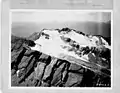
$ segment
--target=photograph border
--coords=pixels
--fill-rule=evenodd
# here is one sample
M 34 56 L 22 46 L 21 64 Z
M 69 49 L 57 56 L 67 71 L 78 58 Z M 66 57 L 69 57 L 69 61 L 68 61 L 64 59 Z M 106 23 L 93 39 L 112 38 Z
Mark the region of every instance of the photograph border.
M 37 90 L 46 89 L 74 89 L 72 90 L 77 89 L 83 90 L 88 89 L 94 89 L 92 90 L 96 89 L 94 90 L 100 89 L 105 90 L 103 89 L 107 90 L 106 89 L 110 90 L 113 89 L 113 48 L 114 50 L 113 45 L 113 10 L 64 10 L 66 9 L 62 10 L 56 10 L 52 9 L 54 10 L 44 9 L 37 10 L 35 9 L 11 9 L 9 12 L 9 81 L 8 85 L 9 83 L 8 88 L 11 89 L 32 89 L 32 90 L 36 89 L 34 90 L 39 89 Z M 111 87 L 41 87 L 27 86 L 23 86 L 25 87 L 18 86 L 12 87 L 11 84 L 11 29 L 12 25 L 11 27 L 12 23 L 12 12 L 38 12 L 40 11 L 47 11 L 45 12 L 50 11 L 73 11 L 88 12 L 110 12 L 111 14 Z

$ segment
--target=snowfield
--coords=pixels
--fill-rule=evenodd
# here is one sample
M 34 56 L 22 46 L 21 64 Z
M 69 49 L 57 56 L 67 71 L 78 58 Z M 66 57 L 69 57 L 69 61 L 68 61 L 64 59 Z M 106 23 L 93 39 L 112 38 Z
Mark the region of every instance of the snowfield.
M 73 48 L 72 47 L 69 43 L 70 42 L 66 43 L 63 39 L 62 41 L 61 37 L 69 38 L 74 41 L 78 44 L 81 46 L 79 47 L 86 47 L 88 46 L 89 48 L 94 47 L 100 48 L 103 47 L 110 49 L 110 46 L 102 37 L 100 38 L 96 36 L 89 36 L 91 35 L 87 36 L 82 34 L 77 33 L 73 30 L 69 31 L 71 32 L 64 33 L 64 31 L 59 32 L 58 30 L 50 29 L 51 30 L 46 29 L 41 31 L 43 32 L 41 33 L 45 33 L 41 35 L 40 38 L 35 41 L 35 45 L 36 44 L 34 47 L 30 47 L 32 50 L 36 50 L 55 57 L 60 58 L 60 55 L 64 54 L 65 55 L 71 56 L 77 59 L 80 59 L 86 61 L 86 62 L 89 61 L 89 58 L 87 54 L 85 55 L 80 56 L 76 54 L 74 50 L 68 51 Z M 95 56 L 94 53 L 93 56 Z

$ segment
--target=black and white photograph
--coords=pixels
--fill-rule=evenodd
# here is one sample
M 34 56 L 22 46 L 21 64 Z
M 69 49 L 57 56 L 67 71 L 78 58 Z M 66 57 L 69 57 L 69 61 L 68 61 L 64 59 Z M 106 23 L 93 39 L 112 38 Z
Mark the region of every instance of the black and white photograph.
M 10 49 L 11 58 L 10 61 L 10 86 L 13 87 L 74 87 L 81 88 L 85 87 L 89 88 L 98 87 L 100 88 L 105 87 L 111 88 L 112 84 L 111 85 L 112 77 L 112 57 L 111 53 L 112 49 L 112 31 L 111 27 L 112 21 L 111 15 L 113 14 L 109 11 L 105 11 L 75 10 L 44 10 L 40 10 L 26 11 L 11 11 L 10 22 L 11 37 L 10 44 L 11 42 Z

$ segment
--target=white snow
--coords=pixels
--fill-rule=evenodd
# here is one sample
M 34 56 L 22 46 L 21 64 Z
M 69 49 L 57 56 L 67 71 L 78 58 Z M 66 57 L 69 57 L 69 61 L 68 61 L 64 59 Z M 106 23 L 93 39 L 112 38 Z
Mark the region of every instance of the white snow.
M 111 49 L 111 48 L 107 41 L 105 41 L 101 36 L 102 42 L 102 43 L 106 44 L 104 46 L 109 49 Z
M 40 45 L 36 43 L 37 44 L 33 47 L 30 48 L 33 50 L 41 51 L 41 46 Z
M 60 37 L 60 35 L 58 31 L 52 30 L 54 31 L 50 30 L 44 30 L 44 33 L 49 34 L 50 38 L 49 39 L 45 39 L 45 36 L 42 36 L 34 42 L 36 43 L 35 47 L 31 47 L 32 50 L 35 50 L 40 51 L 44 53 L 52 56 L 59 57 L 60 54 L 64 53 L 64 54 L 73 56 L 78 58 L 80 57 L 74 54 L 76 53 L 72 52 L 69 52 L 61 46 L 70 46 L 68 44 L 64 43 L 64 42 Z M 41 46 L 39 46 L 40 43 Z
M 19 74 L 20 70 L 16 70 L 18 71 L 16 73 L 18 78 Z
M 88 41 L 89 42 L 86 37 L 77 33 L 73 31 L 69 32 L 70 33 L 63 35 L 66 37 L 70 38 L 75 41 L 81 45 L 88 45 Z
M 54 30 L 43 30 L 44 33 L 49 35 L 50 36 L 49 39 L 46 39 L 44 35 L 40 37 L 40 38 L 35 41 L 36 44 L 35 47 L 31 47 L 32 50 L 36 50 L 52 56 L 59 58 L 60 55 L 63 54 L 70 56 L 72 56 L 78 59 L 81 59 L 86 61 L 88 60 L 88 56 L 86 55 L 85 55 L 81 57 L 80 57 L 77 55 L 76 55 L 74 51 L 68 51 L 68 49 L 66 48 L 62 48 L 65 47 L 70 47 L 70 45 L 69 44 L 64 42 L 60 37 L 61 35 L 58 31 Z M 99 40 L 97 37 L 90 37 L 90 38 L 86 36 L 81 35 L 73 31 L 69 32 L 68 34 L 64 34 L 64 37 L 66 37 L 70 38 L 78 43 L 82 46 L 98 46 L 96 45 L 96 41 L 100 41 Z M 108 45 L 102 38 L 103 43 L 104 41 L 107 46 L 108 46 Z M 91 38 L 91 40 L 89 39 Z

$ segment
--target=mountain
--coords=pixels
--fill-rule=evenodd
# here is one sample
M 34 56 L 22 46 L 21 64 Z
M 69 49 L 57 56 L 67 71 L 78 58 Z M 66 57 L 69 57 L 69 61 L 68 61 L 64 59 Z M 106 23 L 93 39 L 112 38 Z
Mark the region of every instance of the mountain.
M 26 38 L 18 37 L 12 35 L 11 40 L 11 85 L 14 86 L 32 86 L 41 87 L 39 86 L 46 87 L 110 87 L 111 85 L 111 57 L 110 55 L 111 51 L 111 47 L 110 42 L 108 42 L 109 39 L 99 35 L 88 35 L 80 31 L 68 28 L 64 28 L 60 29 L 43 29 L 42 31 L 33 33 L 33 34 Z

